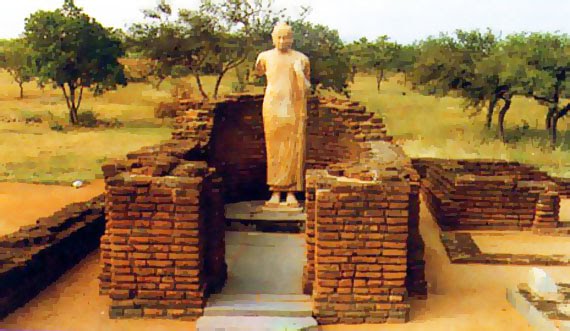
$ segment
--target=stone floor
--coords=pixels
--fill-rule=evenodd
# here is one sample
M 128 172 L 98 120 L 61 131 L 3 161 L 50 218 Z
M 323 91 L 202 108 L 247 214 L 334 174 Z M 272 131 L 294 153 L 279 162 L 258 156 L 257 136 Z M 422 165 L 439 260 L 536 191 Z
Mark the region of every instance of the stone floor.
M 304 235 L 296 234 L 245 232 L 226 232 L 226 262 L 228 266 L 228 280 L 221 293 L 213 295 L 209 298 L 203 316 L 197 322 L 198 331 L 234 330 L 238 331 L 267 330 L 317 330 L 317 322 L 312 316 L 312 301 L 310 296 L 302 295 L 301 283 L 303 266 L 306 262 L 305 253 Z
M 305 251 L 304 234 L 263 233 L 255 232 L 226 232 L 226 262 L 228 266 L 228 280 L 221 293 L 226 294 L 302 294 L 302 271 L 306 260 Z

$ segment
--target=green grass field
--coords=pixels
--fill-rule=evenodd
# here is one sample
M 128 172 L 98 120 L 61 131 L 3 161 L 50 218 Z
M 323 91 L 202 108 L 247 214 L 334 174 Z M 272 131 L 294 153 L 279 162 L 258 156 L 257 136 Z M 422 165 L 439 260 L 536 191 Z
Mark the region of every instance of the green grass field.
M 516 96 L 506 118 L 506 132 L 508 143 L 504 144 L 499 137 L 496 113 L 491 130 L 485 128 L 485 112 L 470 118 L 474 110 L 464 110 L 462 99 L 449 97 L 437 98 L 412 92 L 401 84 L 402 77 L 397 76 L 382 84 L 381 94 L 375 91 L 375 77 L 359 76 L 352 87 L 352 98 L 361 102 L 384 117 L 389 132 L 411 157 L 471 158 L 501 159 L 533 164 L 555 176 L 570 177 L 570 121 L 562 118 L 559 123 L 559 135 L 558 146 L 552 151 L 547 133 L 544 129 L 546 107 L 538 105 L 534 100 Z
M 107 159 L 123 157 L 127 153 L 141 147 L 155 144 L 170 138 L 171 122 L 153 118 L 153 110 L 158 103 L 171 100 L 169 80 L 165 82 L 158 91 L 147 84 L 135 83 L 95 98 L 87 92 L 80 111 L 91 111 L 96 113 L 99 118 L 123 123 L 124 127 L 105 129 L 67 129 L 62 132 L 49 129 L 51 123 L 67 124 L 67 111 L 60 91 L 47 88 L 42 93 L 33 82 L 25 85 L 25 99 L 18 100 L 18 87 L 5 72 L 0 72 L 0 81 L 0 181 L 34 182 L 68 184 L 77 178 L 88 182 L 101 175 L 100 166 Z M 484 113 L 474 117 L 468 116 L 471 111 L 464 111 L 461 98 L 438 98 L 425 96 L 412 92 L 398 81 L 402 77 L 395 76 L 383 83 L 381 93 L 377 93 L 373 76 L 358 76 L 351 89 L 353 98 L 384 117 L 389 132 L 411 157 L 474 158 L 497 158 L 534 164 L 554 175 L 570 177 L 569 120 L 561 120 L 559 145 L 553 152 L 549 147 L 547 135 L 543 128 L 546 109 L 527 98 L 516 98 L 507 117 L 507 135 L 510 142 L 504 145 L 498 137 L 495 117 L 493 129 L 484 129 Z M 42 124 L 26 124 L 22 122 L 6 122 L 12 118 L 22 120 L 36 115 L 44 120 Z M 230 92 L 233 76 L 227 76 L 220 87 L 220 95 Z M 205 77 L 204 81 L 207 91 L 211 93 L 215 77 Z

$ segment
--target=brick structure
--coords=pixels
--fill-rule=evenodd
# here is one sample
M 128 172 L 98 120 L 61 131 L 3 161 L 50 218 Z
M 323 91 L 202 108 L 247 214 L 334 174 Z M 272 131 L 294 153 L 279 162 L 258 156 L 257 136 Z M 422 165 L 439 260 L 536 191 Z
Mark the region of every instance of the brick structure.
M 105 222 L 103 210 L 104 195 L 101 195 L 86 202 L 70 204 L 61 210 L 48 217 L 37 219 L 36 224 L 22 227 L 14 233 L 4 236 L 0 236 L 0 320 L 19 307 L 23 305 L 66 272 L 99 246 L 99 240 L 105 228 Z
M 221 287 L 226 277 L 223 204 L 267 198 L 265 145 L 261 113 L 262 95 L 235 94 L 216 102 L 179 112 L 172 140 L 129 154 L 126 160 L 110 162 L 103 167 L 107 186 L 106 207 L 107 225 L 101 248 L 101 292 L 112 297 L 111 317 L 158 317 L 194 319 L 201 315 L 207 296 Z M 307 185 L 305 194 L 308 220 L 306 225 L 307 259 L 303 279 L 304 290 L 315 299 L 314 316 L 322 323 L 403 322 L 409 317 L 408 295 L 426 296 L 422 242 L 419 232 L 419 176 L 401 149 L 391 144 L 382 120 L 357 103 L 344 100 L 309 99 L 307 134 Z
M 559 193 L 560 198 L 569 199 L 570 199 L 570 178 L 562 178 L 554 177 L 552 178 L 557 185 L 558 186 L 557 190 Z
M 546 233 L 559 226 L 559 211 L 560 195 L 558 191 L 562 186 L 563 180 L 555 181 L 545 173 L 531 166 L 517 163 L 497 160 L 452 160 L 430 159 L 413 159 L 414 165 L 422 177 L 422 191 L 427 205 L 443 230 L 474 229 L 503 229 L 516 230 L 531 229 L 537 232 Z

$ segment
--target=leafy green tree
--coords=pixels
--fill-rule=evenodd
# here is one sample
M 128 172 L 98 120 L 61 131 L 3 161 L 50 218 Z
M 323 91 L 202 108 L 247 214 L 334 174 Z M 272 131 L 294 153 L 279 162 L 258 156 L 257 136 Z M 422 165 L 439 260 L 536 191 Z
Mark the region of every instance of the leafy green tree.
M 397 54 L 400 46 L 394 42 L 390 42 L 388 36 L 384 35 L 371 42 L 370 42 L 365 38 L 361 38 L 355 45 L 359 52 L 359 56 L 360 67 L 364 70 L 372 70 L 375 74 L 377 85 L 377 91 L 380 92 L 381 82 L 384 80 L 386 71 L 394 68 L 395 60 Z
M 0 67 L 7 71 L 18 85 L 20 89 L 20 99 L 24 99 L 24 93 L 23 84 L 32 81 L 36 74 L 36 68 L 34 59 L 32 53 L 25 40 L 19 39 L 15 40 L 11 40 L 5 43 L 0 51 Z
M 217 1 L 202 0 L 198 10 L 180 9 L 178 13 L 179 18 L 173 22 L 169 20 L 172 14 L 171 8 L 166 1 L 162 0 L 156 9 L 147 11 L 145 16 L 155 21 L 133 25 L 131 29 L 132 38 L 140 47 L 147 56 L 157 61 L 163 70 L 163 75 L 168 76 L 175 65 L 185 65 L 195 78 L 199 90 L 204 99 L 209 99 L 208 93 L 204 90 L 201 75 L 209 73 L 218 75 L 212 97 L 217 98 L 221 81 L 228 71 L 236 68 L 253 57 L 257 45 L 256 40 L 270 25 L 278 19 L 271 8 L 272 1 L 256 0 L 252 2 L 247 0 Z
M 419 50 L 412 74 L 412 82 L 417 89 L 434 94 L 442 96 L 454 91 L 464 98 L 466 102 L 465 107 L 474 107 L 479 112 L 488 104 L 486 127 L 491 127 L 494 110 L 500 100 L 504 103 L 499 114 L 499 130 L 502 137 L 504 137 L 504 118 L 510 106 L 513 93 L 511 89 L 512 81 L 509 77 L 504 75 L 505 65 L 509 60 L 508 56 L 509 48 L 499 43 L 498 38 L 490 31 L 483 33 L 479 31 L 467 31 L 457 30 L 453 36 L 443 34 L 436 38 L 429 38 L 419 44 Z
M 506 140 L 504 128 L 505 116 L 512 103 L 512 98 L 516 92 L 513 88 L 514 84 L 513 80 L 505 74 L 508 61 L 508 48 L 498 44 L 491 52 L 489 56 L 479 59 L 474 63 L 475 75 L 471 85 L 464 89 L 462 95 L 468 100 L 467 104 L 476 107 L 479 112 L 487 103 L 486 126 L 490 130 L 492 123 L 493 115 L 496 107 L 502 102 L 502 105 L 499 111 L 498 118 L 499 135 L 504 142 Z
M 362 70 L 361 65 L 363 61 L 361 57 L 362 53 L 362 44 L 359 40 L 344 45 L 342 51 L 345 57 L 347 57 L 349 62 L 349 81 L 353 84 L 356 74 Z
M 392 66 L 396 71 L 402 73 L 404 76 L 404 85 L 408 84 L 407 83 L 409 74 L 413 71 L 414 65 L 419 51 L 417 44 L 411 44 L 407 45 L 400 45 L 396 48 L 396 52 L 394 55 Z
M 534 33 L 513 35 L 509 39 L 513 46 L 513 56 L 521 59 L 513 67 L 511 71 L 520 77 L 518 89 L 540 102 L 548 106 L 545 125 L 550 134 L 552 147 L 556 146 L 557 136 L 557 126 L 559 119 L 568 114 L 570 103 L 561 107 L 562 98 L 570 97 L 570 83 L 569 79 L 570 71 L 570 37 L 565 34 Z
M 110 89 L 114 89 L 118 84 L 127 85 L 122 65 L 117 60 L 125 54 L 119 39 L 109 30 L 84 13 L 75 5 L 73 0 L 65 0 L 62 8 L 52 11 L 38 11 L 32 14 L 26 19 L 25 30 L 25 35 L 34 54 L 38 68 L 38 75 L 42 81 L 50 81 L 57 87 L 61 89 L 66 100 L 70 122 L 75 125 L 79 123 L 77 112 L 81 105 L 84 87 L 91 88 L 96 95 Z
M 152 85 L 158 90 L 163 81 L 167 78 L 173 75 L 174 68 L 178 65 L 185 64 L 191 60 L 195 48 L 190 41 L 186 39 L 179 25 L 169 20 L 172 13 L 171 7 L 163 0 L 156 8 L 144 11 L 145 16 L 149 21 L 142 23 L 136 23 L 132 25 L 126 38 L 126 46 L 132 54 L 141 54 L 148 59 L 152 60 L 152 65 L 148 73 L 156 78 L 155 83 Z
M 295 48 L 309 56 L 311 60 L 313 89 L 322 88 L 347 93 L 348 59 L 342 52 L 343 45 L 337 32 L 320 25 L 314 25 L 303 21 L 309 8 L 304 8 L 297 20 L 286 17 L 283 10 L 275 10 L 272 1 L 262 0 L 249 1 L 245 0 L 218 1 L 202 0 L 198 10 L 179 9 L 179 19 L 173 22 L 168 19 L 172 13 L 169 5 L 163 0 L 155 10 L 148 11 L 147 17 L 155 20 L 154 22 L 135 25 L 131 30 L 133 39 L 146 47 L 148 56 L 167 66 L 178 64 L 186 65 L 194 77 L 203 99 L 210 98 L 202 86 L 201 75 L 212 74 L 218 75 L 212 97 L 217 98 L 221 81 L 228 71 L 240 69 L 246 65 L 252 66 L 258 53 L 272 47 L 271 33 L 274 26 L 280 19 L 288 19 L 294 31 Z M 242 82 L 247 73 L 239 72 Z
M 294 38 L 294 48 L 308 56 L 311 62 L 311 82 L 313 93 L 317 89 L 328 89 L 348 96 L 348 83 L 350 72 L 350 57 L 343 51 L 344 46 L 337 31 L 322 25 L 317 25 L 301 20 L 296 20 L 290 23 L 293 30 Z

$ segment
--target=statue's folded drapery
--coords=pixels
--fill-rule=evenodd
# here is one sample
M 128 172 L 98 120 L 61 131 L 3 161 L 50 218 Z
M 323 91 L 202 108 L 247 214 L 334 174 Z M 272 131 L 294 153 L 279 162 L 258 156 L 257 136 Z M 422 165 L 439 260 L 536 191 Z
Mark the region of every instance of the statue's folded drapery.
M 265 74 L 267 78 L 267 86 L 263 103 L 263 117 L 267 155 L 267 183 L 272 191 L 304 191 L 304 168 L 306 149 L 307 99 L 307 94 L 310 87 L 309 79 L 310 75 L 309 59 L 301 53 L 293 50 L 285 53 L 281 53 L 274 49 L 261 53 L 256 62 L 256 68 L 259 75 Z

